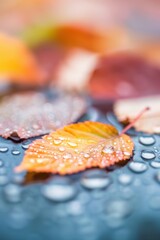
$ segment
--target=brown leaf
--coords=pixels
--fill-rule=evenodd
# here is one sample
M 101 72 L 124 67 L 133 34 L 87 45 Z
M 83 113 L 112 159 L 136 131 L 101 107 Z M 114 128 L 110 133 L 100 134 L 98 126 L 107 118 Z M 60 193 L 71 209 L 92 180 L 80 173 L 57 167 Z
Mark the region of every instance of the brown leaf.
M 0 104 L 0 135 L 7 138 L 16 133 L 20 138 L 27 138 L 40 135 L 46 134 L 50 132 L 66 125 L 75 121 L 85 112 L 86 108 L 86 103 L 84 99 L 79 96 L 72 94 L 61 94 L 56 98 L 53 97 L 49 99 L 47 96 L 42 93 L 34 92 L 24 92 L 16 94 L 9 96 L 3 98 Z
M 63 175 L 68 174 L 74 173 L 87 169 L 85 168 L 97 167 L 104 168 L 112 165 L 120 161 L 126 160 L 130 158 L 133 153 L 133 149 L 134 145 L 130 137 L 124 134 L 120 135 L 119 134 L 116 128 L 110 125 L 98 122 L 91 122 L 86 122 L 69 125 L 61 129 L 51 133 L 45 136 L 41 139 L 34 141 L 26 152 L 25 156 L 21 164 L 16 169 L 16 171 L 22 171 L 24 170 L 38 172 L 45 172 L 58 173 Z

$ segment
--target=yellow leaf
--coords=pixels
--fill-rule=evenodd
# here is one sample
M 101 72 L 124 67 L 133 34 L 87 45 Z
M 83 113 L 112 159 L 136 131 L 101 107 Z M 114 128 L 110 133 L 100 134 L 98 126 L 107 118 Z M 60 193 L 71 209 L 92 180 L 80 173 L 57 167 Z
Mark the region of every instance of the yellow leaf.
M 16 83 L 25 84 L 30 84 L 34 85 L 38 84 L 42 84 L 44 76 L 39 67 L 33 55 L 32 54 L 22 42 L 15 38 L 8 36 L 4 34 L 0 33 L 0 77 L 1 81 L 5 81 L 5 80 Z
M 16 169 L 16 171 L 23 171 L 23 170 L 39 172 L 45 172 L 58 173 L 63 175 L 68 174 L 75 173 L 91 167 L 97 167 L 104 168 L 112 165 L 120 161 L 129 159 L 132 155 L 134 145 L 130 137 L 124 134 L 120 135 L 115 127 L 107 124 L 96 122 L 86 121 L 88 122 L 73 124 L 69 125 L 46 136 L 33 142 L 27 151 L 21 164 Z

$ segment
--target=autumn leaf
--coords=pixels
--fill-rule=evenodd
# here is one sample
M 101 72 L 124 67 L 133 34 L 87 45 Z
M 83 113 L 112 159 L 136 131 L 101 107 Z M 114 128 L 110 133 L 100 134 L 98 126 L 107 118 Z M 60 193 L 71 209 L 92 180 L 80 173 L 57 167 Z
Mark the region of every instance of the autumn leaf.
M 129 99 L 119 100 L 114 104 L 114 110 L 115 114 L 120 122 L 125 123 L 129 123 L 133 122 L 133 120 L 137 115 L 140 111 L 140 110 L 145 108 L 146 106 L 150 108 L 150 110 L 145 112 L 142 117 L 137 120 L 133 125 L 137 131 L 143 131 L 147 133 L 160 133 L 160 96 L 156 94 L 156 96 L 145 97 Z
M 53 93 L 50 92 L 50 97 L 40 92 L 29 91 L 27 92 L 17 93 L 3 98 L 0 103 L 0 135 L 6 138 L 16 135 L 20 138 L 27 138 L 35 136 L 43 135 L 55 130 L 75 121 L 86 111 L 87 105 L 85 99 L 75 94 L 59 93 L 56 98 Z
M 44 80 L 44 76 L 42 71 L 40 69 L 34 57 L 27 47 L 19 40 L 11 36 L 0 33 L 0 77 L 1 81 L 7 81 L 15 83 L 23 84 L 40 85 L 42 84 Z
M 151 63 L 139 54 L 131 52 L 118 52 L 101 58 L 95 70 L 91 76 L 88 86 L 89 91 L 91 96 L 97 99 L 111 99 L 130 98 L 160 94 L 160 69 L 158 66 Z
M 22 171 L 24 170 L 38 172 L 45 172 L 58 173 L 63 175 L 68 174 L 75 173 L 84 170 L 88 168 L 95 167 L 104 168 L 112 165 L 120 161 L 127 160 L 132 156 L 133 150 L 134 145 L 130 137 L 124 134 L 119 134 L 116 128 L 110 125 L 98 122 L 87 121 L 87 122 L 80 123 L 69 125 L 48 135 L 45 136 L 41 139 L 34 141 L 26 152 L 23 160 L 21 164 L 16 169 L 16 171 Z

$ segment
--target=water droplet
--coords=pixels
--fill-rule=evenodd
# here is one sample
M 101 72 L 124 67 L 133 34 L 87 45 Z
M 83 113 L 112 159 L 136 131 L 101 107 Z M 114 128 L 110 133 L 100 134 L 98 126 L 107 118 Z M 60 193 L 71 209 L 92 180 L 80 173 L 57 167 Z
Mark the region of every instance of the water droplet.
M 152 145 L 155 143 L 155 139 L 151 136 L 142 136 L 139 138 L 139 142 L 142 144 L 147 146 Z
M 69 159 L 73 156 L 69 153 L 66 154 L 62 157 L 65 159 Z
M 61 181 L 60 179 L 56 180 L 53 179 L 53 181 L 51 181 L 42 188 L 42 194 L 48 199 L 57 202 L 61 202 L 70 200 L 75 197 L 76 193 L 76 190 L 74 186 L 70 184 L 69 183 L 69 182 L 64 180 Z
M 69 146 L 74 147 L 78 146 L 77 145 L 76 143 L 72 142 L 67 142 Z
M 6 147 L 0 147 L 0 152 L 3 153 L 7 152 L 8 150 L 8 148 Z
M 12 154 L 15 155 L 19 155 L 20 153 L 20 151 L 18 150 L 12 150 Z
M 160 210 L 160 196 L 156 195 L 158 196 L 152 196 L 152 198 L 150 200 L 150 204 L 149 204 L 152 209 L 156 210 Z
M 20 187 L 14 184 L 11 184 L 7 185 L 4 189 L 4 195 L 7 200 L 8 201 L 14 203 L 20 202 L 21 200 L 21 191 Z
M 128 168 L 129 166 L 129 169 L 136 173 L 140 173 L 145 172 L 148 168 L 148 167 L 145 163 L 136 161 L 137 162 L 133 162 L 129 163 Z
M 65 149 L 62 145 L 60 148 L 59 146 L 59 151 L 61 151 L 61 152 L 65 151 Z
M 158 171 L 155 175 L 156 182 L 157 181 L 160 185 L 160 171 Z
M 141 156 L 144 160 L 151 160 L 155 158 L 157 156 L 153 153 L 155 152 L 149 151 L 142 151 Z
M 84 175 L 81 180 L 81 182 L 82 186 L 86 188 L 91 190 L 98 189 L 102 189 L 108 187 L 110 185 L 111 181 L 108 177 L 106 173 L 104 171 L 98 170 L 91 170 L 84 174 Z
M 1 177 L 0 175 L 0 187 L 2 185 L 6 185 L 8 182 L 8 177 L 6 175 L 2 175 Z
M 0 159 L 0 167 L 3 167 L 4 166 L 4 162 Z
M 7 172 L 6 168 L 2 167 L 1 169 L 0 167 L 0 175 L 5 175 Z
M 61 144 L 62 140 L 60 139 L 54 139 L 54 144 L 58 145 Z
M 115 200 L 109 203 L 107 203 L 107 207 L 106 210 L 107 216 L 108 214 L 110 218 L 118 219 L 122 219 L 128 217 L 132 212 L 131 206 L 127 201 L 121 200 Z
M 128 174 L 121 174 L 118 179 L 119 182 L 123 185 L 129 185 L 132 181 L 132 176 Z
M 21 145 L 24 150 L 26 150 L 30 147 L 29 146 L 31 143 L 26 144 L 28 143 L 24 144 L 24 143 Z
M 160 162 L 158 161 L 153 161 L 149 164 L 154 168 L 160 168 Z
M 103 153 L 110 154 L 114 153 L 114 149 L 113 146 L 105 146 L 102 150 Z
M 67 209 L 67 213 L 71 215 L 78 216 L 76 215 L 81 215 L 83 212 L 83 208 L 80 202 L 78 201 L 73 201 L 69 203 L 68 202 Z

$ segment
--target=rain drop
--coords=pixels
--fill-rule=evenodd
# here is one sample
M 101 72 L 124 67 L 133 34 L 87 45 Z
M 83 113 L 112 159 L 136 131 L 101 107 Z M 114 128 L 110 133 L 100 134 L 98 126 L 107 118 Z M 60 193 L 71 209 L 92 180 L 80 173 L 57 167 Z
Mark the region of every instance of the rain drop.
M 139 139 L 139 141 L 142 145 L 149 146 L 154 144 L 155 142 L 155 138 L 154 138 L 151 136 L 141 136 Z
M 19 155 L 20 153 L 20 151 L 18 150 L 12 150 L 12 154 L 15 155 Z
M 20 202 L 21 200 L 21 192 L 20 187 L 14 184 L 11 184 L 7 185 L 4 189 L 4 195 L 7 200 L 8 201 L 14 203 Z
M 109 203 L 107 203 L 107 205 L 106 212 L 109 217 L 113 219 L 113 218 L 116 219 L 122 219 L 128 217 L 132 212 L 132 210 L 129 203 L 127 201 L 121 200 L 115 200 Z
M 7 184 L 8 182 L 8 177 L 6 175 L 2 175 L 1 177 L 0 175 L 0 187 L 2 184 L 2 186 Z
M 102 150 L 103 153 L 110 154 L 114 153 L 114 148 L 111 146 L 105 146 Z
M 60 148 L 59 146 L 59 151 L 64 152 L 65 150 L 65 149 L 62 145 Z
M 90 190 L 98 189 L 102 189 L 108 187 L 110 185 L 111 181 L 110 179 L 104 171 L 98 170 L 89 170 L 91 171 L 87 171 L 89 172 L 85 174 L 84 175 L 81 180 L 81 182 L 82 186 Z
M 158 161 L 153 161 L 149 164 L 154 168 L 160 168 L 160 162 Z
M 3 167 L 4 166 L 4 162 L 0 159 L 0 167 Z
M 128 167 L 129 167 L 129 169 L 136 173 L 140 173 L 145 172 L 148 168 L 148 167 L 145 163 L 137 161 L 133 162 L 131 162 Z
M 128 174 L 124 174 L 126 173 L 122 174 L 121 174 L 118 179 L 119 183 L 123 185 L 127 185 L 131 184 L 132 180 L 132 176 Z
M 58 139 L 54 139 L 54 144 L 58 145 L 61 144 L 62 140 Z
M 153 153 L 155 152 L 149 151 L 142 151 L 141 156 L 144 160 L 151 160 L 155 158 L 157 156 Z
M 160 171 L 158 171 L 155 176 L 156 181 L 160 184 Z
M 43 186 L 42 191 L 43 196 L 48 199 L 52 201 L 59 202 L 67 201 L 75 197 L 76 193 L 76 191 L 75 187 L 67 182 L 58 182 L 54 180 Z
M 160 196 L 156 195 L 158 196 L 152 196 L 152 198 L 150 200 L 150 207 L 154 210 L 160 210 Z
M 67 142 L 69 146 L 74 147 L 78 146 L 77 145 L 76 143 L 72 142 Z
M 8 148 L 6 147 L 0 147 L 0 152 L 3 153 L 7 152 L 8 150 Z

